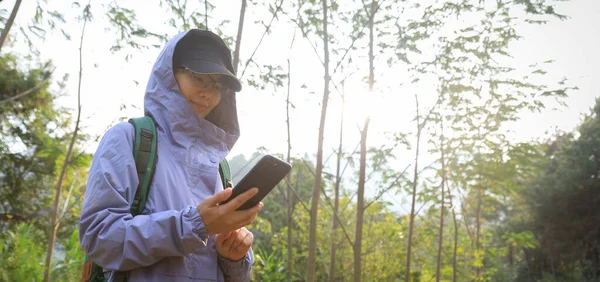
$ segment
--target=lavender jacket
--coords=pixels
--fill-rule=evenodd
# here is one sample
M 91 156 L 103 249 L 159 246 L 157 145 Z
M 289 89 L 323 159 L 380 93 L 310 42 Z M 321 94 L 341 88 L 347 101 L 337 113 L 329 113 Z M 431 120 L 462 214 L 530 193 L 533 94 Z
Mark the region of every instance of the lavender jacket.
M 252 249 L 241 261 L 230 261 L 218 255 L 213 236 L 209 236 L 196 207 L 202 200 L 223 189 L 218 172 L 218 164 L 229 152 L 239 137 L 239 131 L 235 95 L 223 95 L 220 103 L 206 119 L 196 115 L 179 90 L 172 71 L 172 57 L 176 43 L 189 31 L 185 31 L 172 38 L 161 52 L 151 72 L 144 99 L 144 110 L 156 120 L 158 133 L 158 156 L 155 174 L 143 214 L 132 218 L 129 209 L 138 185 L 138 181 L 133 154 L 134 127 L 125 121 L 109 129 L 102 138 L 91 165 L 80 220 L 80 243 L 89 258 L 104 268 L 106 278 L 111 276 L 114 270 L 129 271 L 129 281 L 248 281 L 253 260 Z

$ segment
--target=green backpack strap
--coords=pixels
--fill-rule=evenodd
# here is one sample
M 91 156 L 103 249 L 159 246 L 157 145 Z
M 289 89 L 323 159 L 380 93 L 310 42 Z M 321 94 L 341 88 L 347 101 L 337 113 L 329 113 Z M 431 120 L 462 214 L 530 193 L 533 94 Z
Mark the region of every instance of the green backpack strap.
M 220 162 L 219 167 L 219 174 L 220 174 L 223 186 L 223 189 L 233 186 L 231 174 L 231 170 L 228 162 L 227 159 L 224 159 Z
M 129 119 L 129 122 L 133 124 L 135 129 L 135 133 L 133 153 L 136 165 L 136 169 L 138 174 L 139 183 L 130 210 L 131 214 L 134 216 L 141 214 L 145 207 L 151 182 L 153 178 L 157 157 L 157 133 L 155 124 L 153 119 L 147 115 L 143 117 L 133 118 Z

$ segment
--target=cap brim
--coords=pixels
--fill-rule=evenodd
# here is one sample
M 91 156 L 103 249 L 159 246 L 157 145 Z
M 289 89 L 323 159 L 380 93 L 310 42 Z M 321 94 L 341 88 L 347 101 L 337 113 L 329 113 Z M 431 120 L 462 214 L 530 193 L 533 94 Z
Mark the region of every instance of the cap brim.
M 240 92 L 242 88 L 241 83 L 233 73 L 232 73 L 223 65 L 209 60 L 199 59 L 195 59 L 193 60 L 189 60 L 183 65 L 190 70 L 196 73 L 203 74 L 219 74 L 223 75 L 227 86 L 236 92 Z

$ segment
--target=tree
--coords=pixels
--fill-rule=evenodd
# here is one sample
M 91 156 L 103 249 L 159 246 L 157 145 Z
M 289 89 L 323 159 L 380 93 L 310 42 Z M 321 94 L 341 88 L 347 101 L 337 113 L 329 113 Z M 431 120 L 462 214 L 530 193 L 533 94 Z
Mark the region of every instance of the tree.
M 293 235 L 293 206 L 294 202 L 292 193 L 291 174 L 288 174 L 286 178 L 287 185 L 287 229 L 288 227 L 287 234 L 287 280 L 291 281 L 293 273 L 293 255 L 292 251 Z M 287 141 L 288 142 L 286 158 L 287 162 L 291 163 L 291 135 L 290 112 L 291 101 L 290 100 L 291 88 L 290 90 L 291 82 L 291 65 L 290 60 L 291 54 L 288 53 L 287 66 L 288 71 L 287 74 L 287 85 L 286 108 Z M 296 34 L 294 30 L 294 34 L 290 46 L 290 53 L 293 48 Z
M 356 217 L 356 227 L 354 245 L 354 281 L 361 282 L 361 272 L 362 266 L 361 262 L 362 254 L 362 237 L 363 229 L 364 205 L 364 199 L 366 166 L 367 144 L 368 129 L 370 118 L 367 114 L 364 124 L 361 130 L 359 179 L 358 183 Z M 375 1 L 371 1 L 370 8 L 364 7 L 366 15 L 369 20 L 367 24 L 369 29 L 369 49 L 368 53 L 369 61 L 369 65 L 368 88 L 371 96 L 374 89 L 374 51 L 374 20 L 379 4 Z
M 322 22 L 323 33 L 324 75 L 324 86 L 322 104 L 317 150 L 317 154 L 315 178 L 311 203 L 311 212 L 309 234 L 309 242 L 306 278 L 309 281 L 315 281 L 316 261 L 316 250 L 317 246 L 316 238 L 318 209 L 320 193 L 322 186 L 323 158 L 323 143 L 325 128 L 325 124 L 329 94 L 330 75 L 329 70 L 329 48 L 328 19 L 328 9 L 327 0 L 322 0 L 322 11 L 323 15 Z
M 533 82 L 532 77 L 546 72 L 538 70 L 539 66 L 531 66 L 531 71 L 524 75 L 503 64 L 503 58 L 508 58 L 508 44 L 519 37 L 514 27 L 518 22 L 528 22 L 528 17 L 520 18 L 514 15 L 520 7 L 517 2 L 507 1 L 490 6 L 475 1 L 456 3 L 436 3 L 424 10 L 423 22 L 413 22 L 408 25 L 409 29 L 416 29 L 419 36 L 430 38 L 420 43 L 416 48 L 428 45 L 438 51 L 434 52 L 433 60 L 415 65 L 414 72 L 435 75 L 439 81 L 437 90 L 439 108 L 435 112 L 452 113 L 447 119 L 449 128 L 457 138 L 448 138 L 447 146 L 455 149 L 447 161 L 452 162 L 451 175 L 468 192 L 466 200 L 473 203 L 464 214 L 464 221 L 473 220 L 474 224 L 466 223 L 467 231 L 472 233 L 473 244 L 472 263 L 475 274 L 474 279 L 482 279 L 493 275 L 493 270 L 484 273 L 485 264 L 494 257 L 487 258 L 484 249 L 490 230 L 485 228 L 486 222 L 490 217 L 497 218 L 496 198 L 504 195 L 503 187 L 509 183 L 498 181 L 500 172 L 490 175 L 498 166 L 490 167 L 491 163 L 500 165 L 504 153 L 509 147 L 506 138 L 500 129 L 503 124 L 517 119 L 517 114 L 527 110 L 536 111 L 544 107 L 544 103 L 556 99 L 559 103 L 569 89 L 563 85 L 552 86 L 540 85 Z M 527 3 L 527 10 L 534 14 L 546 14 L 557 16 L 553 9 L 546 3 Z M 449 24 L 455 20 L 447 14 L 460 14 L 467 13 L 475 20 L 452 28 Z M 451 36 L 447 36 L 437 33 L 441 27 L 448 28 Z M 410 279 L 407 272 L 405 280 Z
M 436 266 L 436 282 L 439 282 L 441 274 L 440 272 L 443 241 L 444 220 L 445 198 L 445 192 L 446 178 L 444 146 L 443 118 L 440 125 L 441 129 L 440 144 L 440 151 L 441 159 L 440 157 L 441 167 L 441 191 L 440 196 L 441 194 L 440 221 L 440 225 L 438 234 L 439 234 L 438 250 Z
M 83 41 L 85 33 L 85 29 L 87 22 L 92 18 L 89 2 L 88 5 L 84 8 L 82 17 L 83 19 L 83 24 L 80 41 L 79 50 L 79 79 L 77 96 L 78 100 L 77 116 L 74 129 L 66 152 L 66 156 L 63 162 L 62 168 L 56 186 L 55 198 L 52 210 L 52 215 L 48 243 L 48 248 L 46 256 L 46 266 L 44 274 L 44 281 L 49 281 L 51 268 L 52 255 L 56 239 L 56 233 L 59 226 L 58 218 L 59 214 L 59 206 L 61 195 L 62 186 L 66 171 L 71 161 L 72 154 L 74 151 L 74 146 L 78 136 L 81 117 L 81 83 L 83 72 L 82 62 L 83 58 L 82 57 Z
M 536 249 L 521 243 L 515 235 L 511 239 L 524 253 L 525 264 L 518 273 L 517 282 L 533 279 L 547 279 L 551 277 L 557 281 L 597 281 L 600 276 L 600 262 L 598 258 L 600 242 L 600 231 L 593 223 L 599 215 L 597 207 L 598 196 L 595 192 L 599 187 L 600 158 L 598 152 L 600 145 L 600 99 L 596 99 L 596 103 L 577 128 L 578 137 L 572 133 L 561 133 L 544 145 L 545 149 L 539 152 L 543 157 L 539 174 L 527 180 L 528 189 L 526 195 L 528 209 L 534 217 L 525 220 L 522 227 L 516 226 L 511 231 L 517 234 L 525 234 L 528 230 L 540 242 Z M 525 273 L 525 268 L 530 270 Z
M 4 200 L 0 207 L 0 227 L 4 231 L 19 222 L 32 222 L 37 218 L 44 215 L 47 201 L 44 188 L 53 180 L 54 166 L 60 155 L 55 146 L 60 145 L 62 137 L 58 127 L 66 124 L 66 115 L 54 105 L 55 96 L 48 91 L 48 82 L 52 72 L 50 63 L 24 73 L 16 68 L 18 58 L 8 52 L 0 58 L 0 99 L 7 100 L 29 89 L 33 89 L 26 99 L 16 99 L 6 103 L 0 104 L 0 131 L 2 135 L 0 142 L 1 171 L 0 176 L 0 196 Z M 27 203 L 21 199 L 30 199 Z

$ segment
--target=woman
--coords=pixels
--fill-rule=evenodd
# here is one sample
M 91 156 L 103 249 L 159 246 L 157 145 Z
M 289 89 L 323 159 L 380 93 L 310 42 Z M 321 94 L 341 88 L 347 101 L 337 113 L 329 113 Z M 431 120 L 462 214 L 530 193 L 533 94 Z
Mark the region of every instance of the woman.
M 217 205 L 231 196 L 231 188 L 225 189 L 219 180 L 218 165 L 226 156 L 239 137 L 235 92 L 241 91 L 241 85 L 235 76 L 231 61 L 231 51 L 219 36 L 209 31 L 193 29 L 178 34 L 168 42 L 160 54 L 152 70 L 144 98 L 144 112 L 155 120 L 158 134 L 158 152 L 155 172 L 144 211 L 134 218 L 129 210 L 138 185 L 138 177 L 133 155 L 134 126 L 127 122 L 120 123 L 108 130 L 102 139 L 92 161 L 80 221 L 80 242 L 90 260 L 103 268 L 109 280 L 152 281 L 248 281 L 253 260 L 252 248 L 253 235 L 243 227 L 253 222 L 263 203 L 244 211 L 234 211 L 256 193 L 256 189 L 250 190 L 224 205 Z

